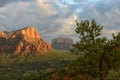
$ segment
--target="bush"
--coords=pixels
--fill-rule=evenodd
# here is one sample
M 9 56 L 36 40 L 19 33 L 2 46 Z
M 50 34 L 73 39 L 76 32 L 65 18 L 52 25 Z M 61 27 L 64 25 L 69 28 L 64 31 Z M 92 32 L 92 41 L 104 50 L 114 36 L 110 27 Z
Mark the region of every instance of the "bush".
M 118 71 L 111 69 L 113 70 L 110 70 L 107 76 L 107 80 L 120 80 L 120 70 L 116 70 Z

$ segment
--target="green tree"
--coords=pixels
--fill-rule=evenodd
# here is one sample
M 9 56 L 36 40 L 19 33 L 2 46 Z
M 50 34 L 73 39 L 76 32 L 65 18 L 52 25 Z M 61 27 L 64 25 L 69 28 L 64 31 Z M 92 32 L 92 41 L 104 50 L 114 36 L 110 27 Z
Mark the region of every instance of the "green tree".
M 0 53 L 0 64 L 6 64 L 7 62 L 6 58 L 6 54 L 4 53 Z
M 80 21 L 82 22 L 76 21 L 76 26 L 77 26 L 75 31 L 76 31 L 77 35 L 78 33 L 79 35 L 80 40 L 75 43 L 73 47 L 74 47 L 72 51 L 75 53 L 79 54 L 81 56 L 74 62 L 72 62 L 69 66 L 69 70 L 70 68 L 71 72 L 78 73 L 86 75 L 88 75 L 92 76 L 92 78 L 96 80 L 98 77 L 101 80 L 105 80 L 105 77 L 110 69 L 112 69 L 115 65 L 115 63 L 118 62 L 116 58 L 116 54 L 118 54 L 115 49 L 118 45 L 119 47 L 120 41 L 120 32 L 117 36 L 113 35 L 113 39 L 112 40 L 108 40 L 107 38 L 101 36 L 101 31 L 103 28 L 103 26 L 99 24 L 96 23 L 95 20 L 93 20 L 90 22 L 87 20 L 83 21 Z M 114 62 L 115 60 L 116 62 Z
M 21 53 L 16 57 L 15 62 L 19 63 L 23 63 L 25 60 L 25 55 L 22 53 Z

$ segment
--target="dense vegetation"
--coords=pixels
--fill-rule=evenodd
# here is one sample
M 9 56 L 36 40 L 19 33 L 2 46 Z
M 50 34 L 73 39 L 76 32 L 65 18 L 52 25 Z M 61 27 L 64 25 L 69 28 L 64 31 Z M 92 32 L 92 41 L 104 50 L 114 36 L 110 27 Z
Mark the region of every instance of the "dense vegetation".
M 26 56 L 21 53 L 21 54 L 17 56 L 13 56 L 12 54 L 0 53 L 0 80 L 8 80 L 9 77 L 9 80 L 34 80 L 32 79 L 38 80 L 42 80 L 47 77 L 45 77 L 45 76 L 57 71 L 59 69 L 61 69 L 68 65 L 71 61 L 77 57 L 74 53 L 73 55 L 70 51 L 54 50 L 51 50 L 44 54 L 40 55 L 34 55 L 30 54 L 27 56 Z M 47 80 L 49 80 L 48 78 Z M 30 79 L 27 79 L 28 78 Z M 37 79 L 38 78 L 40 79 Z
M 86 76 L 86 78 L 93 80 L 107 80 L 107 78 L 106 78 L 111 70 L 114 71 L 120 71 L 120 50 L 119 52 L 120 46 L 120 33 L 119 33 L 116 35 L 113 34 L 113 38 L 110 40 L 105 37 L 102 37 L 101 35 L 101 31 L 103 28 L 103 26 L 99 24 L 96 23 L 95 20 L 93 20 L 90 22 L 87 20 L 83 21 L 80 21 L 82 22 L 76 21 L 76 26 L 77 24 L 76 30 L 75 30 L 78 35 L 79 33 L 79 36 L 80 40 L 75 43 L 77 44 L 74 44 L 74 49 L 72 51 L 80 56 L 77 60 L 72 62 L 69 66 L 69 72 L 71 73 L 75 73 Z M 120 79 L 120 75 L 119 73 L 119 78 L 117 79 Z M 74 71 L 73 69 L 74 67 Z

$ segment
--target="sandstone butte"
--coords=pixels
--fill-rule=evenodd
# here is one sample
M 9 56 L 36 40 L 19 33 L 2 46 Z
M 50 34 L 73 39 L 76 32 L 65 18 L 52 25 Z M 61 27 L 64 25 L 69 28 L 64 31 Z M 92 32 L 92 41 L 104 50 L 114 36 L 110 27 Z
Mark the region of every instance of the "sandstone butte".
M 64 50 L 70 50 L 72 48 L 73 44 L 73 39 L 69 38 L 54 38 L 56 39 L 52 39 L 52 44 L 51 45 L 53 49 Z
M 32 27 L 27 27 L 16 31 L 8 32 L 0 32 L 0 52 L 9 53 L 13 53 L 11 54 L 17 55 L 21 53 L 24 53 L 22 54 L 27 55 L 31 53 L 37 53 L 37 52 L 41 53 L 45 53 L 47 51 L 52 49 L 50 44 L 46 42 L 42 39 L 41 40 L 40 36 L 36 30 Z

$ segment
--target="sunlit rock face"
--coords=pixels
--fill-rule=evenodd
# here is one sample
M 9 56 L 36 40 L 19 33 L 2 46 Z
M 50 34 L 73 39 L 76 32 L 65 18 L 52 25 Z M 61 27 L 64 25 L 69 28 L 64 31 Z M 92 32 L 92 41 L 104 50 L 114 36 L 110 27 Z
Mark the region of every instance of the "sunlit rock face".
M 52 45 L 51 45 L 53 49 L 62 50 L 70 50 L 71 49 L 73 44 L 73 40 L 70 38 L 54 38 L 56 39 L 52 39 Z
M 0 32 L 0 37 L 5 38 L 7 36 L 5 32 Z
M 0 32 L 0 52 L 11 53 L 15 54 L 13 55 L 17 55 L 21 53 L 22 53 L 26 55 L 30 54 L 31 53 L 37 53 L 35 52 L 43 53 L 51 49 L 51 45 L 40 38 L 40 36 L 38 32 L 32 27 L 27 27 L 16 31 L 8 32 Z
M 33 27 L 26 27 L 28 28 L 24 28 L 20 30 L 16 30 L 18 31 L 14 32 L 14 34 L 11 34 L 13 35 L 9 38 L 21 38 L 25 39 L 29 38 L 34 39 L 40 39 L 40 36 L 39 35 Z

